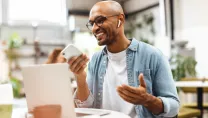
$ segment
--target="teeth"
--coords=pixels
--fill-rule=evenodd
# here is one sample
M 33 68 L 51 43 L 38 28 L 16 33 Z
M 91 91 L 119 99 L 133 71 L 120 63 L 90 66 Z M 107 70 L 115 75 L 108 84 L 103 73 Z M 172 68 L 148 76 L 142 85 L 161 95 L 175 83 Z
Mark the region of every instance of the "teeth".
M 96 35 L 97 37 L 102 35 L 104 33 L 100 33 Z

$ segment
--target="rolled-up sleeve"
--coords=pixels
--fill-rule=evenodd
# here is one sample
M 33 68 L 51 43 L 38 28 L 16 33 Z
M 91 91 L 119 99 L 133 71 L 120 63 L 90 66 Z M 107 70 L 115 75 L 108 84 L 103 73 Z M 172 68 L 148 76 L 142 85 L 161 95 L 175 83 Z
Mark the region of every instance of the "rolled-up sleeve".
M 162 113 L 156 116 L 169 117 L 173 117 L 177 115 L 179 111 L 180 105 L 180 103 L 176 88 L 175 83 L 173 79 L 172 74 L 170 67 L 170 66 L 167 59 L 161 54 L 162 55 L 157 56 L 157 60 L 155 73 L 153 83 L 153 89 L 155 96 L 161 99 L 163 103 L 164 108 L 163 113 Z
M 74 100 L 76 104 L 77 107 L 80 108 L 92 108 L 93 104 L 94 98 L 91 92 L 90 93 L 87 99 L 88 100 L 82 101 L 80 100 L 75 97 Z M 75 95 L 76 97 L 76 92 Z
M 92 85 L 93 87 L 92 82 L 92 77 L 91 79 L 92 73 L 92 69 L 90 61 L 88 64 L 87 71 L 87 76 L 86 81 L 88 85 L 90 93 L 88 97 L 85 101 L 82 101 L 78 99 L 76 94 L 77 92 L 77 90 L 75 91 L 74 96 L 74 101 L 77 107 L 80 108 L 92 108 L 93 106 L 94 98 L 92 92 Z
M 179 110 L 179 105 L 180 107 L 179 101 L 169 98 L 165 97 L 157 97 L 160 98 L 162 100 L 164 108 L 164 112 L 158 115 L 159 116 L 169 117 L 173 117 L 177 115 Z

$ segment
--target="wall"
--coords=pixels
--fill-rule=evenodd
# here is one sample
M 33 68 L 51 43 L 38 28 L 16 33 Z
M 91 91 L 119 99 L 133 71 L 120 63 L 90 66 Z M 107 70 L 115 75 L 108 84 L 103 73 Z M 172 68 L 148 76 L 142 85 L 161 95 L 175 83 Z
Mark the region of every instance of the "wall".
M 36 30 L 36 34 L 37 38 L 41 43 L 50 44 L 50 43 L 55 44 L 60 43 L 62 42 L 66 44 L 70 41 L 68 29 L 67 29 L 63 27 L 41 27 Z M 57 47 L 62 47 L 63 49 L 63 46 L 56 45 L 52 46 L 48 45 L 49 46 L 44 45 L 40 45 L 40 50 L 46 54 L 46 56 L 44 56 L 40 57 L 37 61 L 35 60 L 34 56 L 30 56 L 35 54 L 34 47 L 34 45 L 24 45 L 20 48 L 22 49 L 18 49 L 19 54 L 23 55 L 22 57 L 18 59 L 18 62 L 20 66 L 28 65 L 37 63 L 42 63 L 46 62 L 47 58 L 47 56 L 53 49 Z M 1 40 L 8 40 L 10 36 L 14 33 L 18 33 L 19 36 L 26 39 L 29 44 L 33 43 L 34 39 L 34 29 L 30 26 L 17 26 L 13 27 L 3 26 L 0 31 L 1 37 L 0 42 L 1 44 Z M 8 62 L 6 57 L 4 56 L 3 51 L 0 44 L 0 66 L 1 64 L 0 71 L 0 80 L 5 78 L 7 74 L 8 70 L 7 65 Z M 19 78 L 20 80 L 22 77 L 19 69 L 18 71 L 13 71 L 13 76 L 15 76 Z
M 3 25 L 2 27 L 1 25 L 0 35 L 1 33 L 1 39 L 8 39 L 11 34 L 15 32 L 19 34 L 20 36 L 25 38 L 29 40 L 33 40 L 34 38 L 35 33 L 37 37 L 41 40 L 58 40 L 62 39 L 60 40 L 68 39 L 69 37 L 69 32 L 67 31 L 68 29 L 64 27 L 57 27 L 53 26 L 43 27 L 39 27 L 35 30 L 32 26 L 7 26 Z
M 188 40 L 189 42 L 188 46 L 191 47 L 195 47 L 196 49 L 196 59 L 198 63 L 197 66 L 198 77 L 207 77 L 208 79 L 208 55 L 204 52 L 207 50 L 208 50 L 207 42 L 208 38 L 208 18 L 207 14 L 208 6 L 207 8 L 208 1 L 206 0 L 175 0 L 175 40 Z
M 74 28 L 70 29 L 70 30 L 85 31 L 89 32 L 88 27 L 87 29 L 86 25 L 89 20 L 89 17 L 87 16 L 71 15 L 69 18 L 71 21 L 70 23 L 69 21 L 69 26 L 72 25 L 74 25 Z
M 125 12 L 130 13 L 135 11 L 140 10 L 147 7 L 155 4 L 158 3 L 161 5 L 153 8 L 138 14 L 136 14 L 136 20 L 132 22 L 137 23 L 142 17 L 145 14 L 152 13 L 154 17 L 154 23 L 155 32 L 156 30 L 155 36 L 152 36 L 151 33 L 146 32 L 145 30 L 139 30 L 138 28 L 134 34 L 134 37 L 138 39 L 139 38 L 141 34 L 143 34 L 152 42 L 154 42 L 154 45 L 162 51 L 164 55 L 168 58 L 170 58 L 170 38 L 166 36 L 168 35 L 166 34 L 165 33 L 165 20 L 164 9 L 163 4 L 164 6 L 163 0 L 128 0 L 130 1 L 126 1 L 124 5 Z M 125 25 L 125 28 L 129 29 L 128 20 Z M 148 29 L 147 27 L 146 29 Z
M 126 1 L 124 5 L 125 12 L 128 13 L 138 10 L 139 10 L 146 7 L 154 4 L 159 2 L 159 0 L 128 0 L 130 1 Z
M 79 0 L 66 0 L 66 5 L 69 10 L 90 10 L 95 3 L 101 0 L 91 0 L 87 1 Z

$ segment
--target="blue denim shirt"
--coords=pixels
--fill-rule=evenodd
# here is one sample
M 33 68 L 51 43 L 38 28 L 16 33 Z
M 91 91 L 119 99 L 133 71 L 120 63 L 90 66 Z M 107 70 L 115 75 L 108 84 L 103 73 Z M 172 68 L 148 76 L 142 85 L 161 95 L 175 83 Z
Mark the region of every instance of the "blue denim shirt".
M 140 73 L 144 73 L 144 79 L 146 83 L 147 87 L 147 92 L 161 99 L 163 103 L 164 107 L 164 113 L 157 115 L 155 115 L 143 106 L 141 105 L 136 105 L 135 108 L 136 112 L 140 118 L 153 118 L 172 117 L 178 114 L 180 104 L 176 88 L 169 65 L 167 60 L 159 50 L 150 45 L 140 42 L 135 39 L 132 39 L 131 43 L 127 50 L 126 54 L 127 62 L 126 61 L 127 66 L 127 70 L 128 84 L 134 87 L 138 87 L 139 85 L 138 77 Z M 106 48 L 105 47 L 102 51 L 95 53 L 91 59 L 88 66 L 87 81 L 90 90 L 94 98 L 93 104 L 93 108 L 102 108 L 103 88 L 103 83 L 107 65 L 108 63 Z

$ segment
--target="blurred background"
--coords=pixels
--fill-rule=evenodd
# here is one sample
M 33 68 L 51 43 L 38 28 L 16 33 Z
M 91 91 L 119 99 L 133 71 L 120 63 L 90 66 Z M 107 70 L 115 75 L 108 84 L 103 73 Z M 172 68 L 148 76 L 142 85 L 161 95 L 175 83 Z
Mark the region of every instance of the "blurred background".
M 87 28 L 86 25 L 91 7 L 97 2 L 102 0 L 26 0 L 0 0 L 0 86 L 6 83 L 12 83 L 14 99 L 13 112 L 13 117 L 18 118 L 22 112 L 17 110 L 26 106 L 24 90 L 24 86 L 22 83 L 23 78 L 21 74 L 21 67 L 30 64 L 54 63 L 52 62 L 48 62 L 51 53 L 53 53 L 54 49 L 63 49 L 67 44 L 71 43 L 75 44 L 78 48 L 90 57 L 92 56 L 94 52 L 101 50 L 104 47 L 99 47 L 96 40 Z M 208 40 L 208 27 L 207 0 L 115 0 L 121 4 L 124 10 L 126 18 L 125 29 L 125 33 L 128 38 L 135 38 L 155 46 L 161 50 L 167 58 L 169 60 L 173 75 L 175 81 L 208 81 L 208 56 L 206 52 L 208 48 L 207 44 Z M 208 85 L 202 88 L 204 90 L 201 96 L 199 96 L 197 87 L 177 87 L 181 103 L 180 117 L 188 118 L 193 117 L 203 117 L 199 115 L 202 107 L 204 111 L 204 117 L 208 117 L 207 111 L 208 105 L 208 98 L 206 92 L 208 92 Z M 203 106 L 201 107 L 197 106 L 199 98 L 201 97 L 205 99 L 202 99 Z

